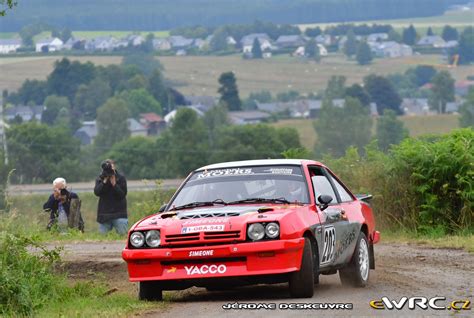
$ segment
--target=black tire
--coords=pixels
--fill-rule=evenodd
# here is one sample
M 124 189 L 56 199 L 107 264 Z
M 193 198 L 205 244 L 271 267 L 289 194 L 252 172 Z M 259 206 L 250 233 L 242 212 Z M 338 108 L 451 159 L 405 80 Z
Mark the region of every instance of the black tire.
M 146 281 L 142 282 L 139 282 L 139 289 L 138 294 L 139 300 L 154 301 L 161 301 L 162 299 L 162 290 L 160 287 L 159 282 L 153 281 Z
M 311 241 L 307 238 L 305 238 L 304 248 L 303 253 L 300 270 L 296 272 L 290 273 L 289 284 L 289 289 L 291 297 L 296 298 L 309 298 L 313 297 L 314 293 L 314 279 L 313 256 Z
M 363 232 L 360 232 L 351 261 L 343 268 L 339 270 L 339 274 L 340 278 L 342 284 L 346 286 L 359 287 L 364 287 L 368 285 L 369 276 L 370 270 L 370 253 L 369 244 L 365 235 Z

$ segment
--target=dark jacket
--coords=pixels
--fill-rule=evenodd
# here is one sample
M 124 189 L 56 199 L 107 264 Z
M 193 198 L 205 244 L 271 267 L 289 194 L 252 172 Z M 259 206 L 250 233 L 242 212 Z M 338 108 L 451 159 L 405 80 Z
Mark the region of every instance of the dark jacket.
M 120 218 L 127 218 L 127 202 L 126 198 L 127 192 L 127 183 L 125 177 L 117 172 L 116 173 L 116 185 L 112 186 L 110 182 L 104 183 L 101 178 L 97 178 L 96 181 L 94 191 L 95 195 L 99 197 L 97 218 L 97 222 L 103 223 Z
M 55 199 L 53 194 L 51 194 L 47 202 L 43 204 L 43 209 L 46 210 L 50 210 L 50 220 L 54 220 L 56 218 L 58 210 L 59 200 Z M 69 197 L 63 205 L 65 211 L 67 215 L 68 216 L 69 216 L 70 210 L 70 200 L 73 199 L 78 199 L 78 195 L 71 191 Z

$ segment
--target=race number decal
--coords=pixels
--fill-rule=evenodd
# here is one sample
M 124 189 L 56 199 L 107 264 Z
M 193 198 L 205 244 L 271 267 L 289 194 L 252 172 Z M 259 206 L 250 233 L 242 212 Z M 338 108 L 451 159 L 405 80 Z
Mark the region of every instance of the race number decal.
M 323 239 L 324 245 L 323 252 L 320 264 L 322 265 L 330 262 L 333 260 L 334 252 L 335 252 L 336 234 L 334 226 L 325 226 L 324 229 L 324 234 Z

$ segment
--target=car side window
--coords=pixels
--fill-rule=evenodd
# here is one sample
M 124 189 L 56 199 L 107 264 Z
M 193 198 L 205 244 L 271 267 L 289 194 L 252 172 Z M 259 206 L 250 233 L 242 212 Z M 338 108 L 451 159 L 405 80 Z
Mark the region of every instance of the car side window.
M 334 185 L 335 185 L 336 189 L 339 194 L 342 203 L 343 202 L 348 202 L 353 201 L 353 199 L 352 197 L 340 182 L 331 175 L 332 180 Z
M 321 168 L 317 167 L 312 167 L 311 169 L 310 167 L 311 178 L 313 186 L 316 201 L 320 195 L 330 195 L 333 199 L 334 200 L 330 203 L 337 203 L 337 197 L 332 186 L 330 182 L 326 176 L 323 172 Z

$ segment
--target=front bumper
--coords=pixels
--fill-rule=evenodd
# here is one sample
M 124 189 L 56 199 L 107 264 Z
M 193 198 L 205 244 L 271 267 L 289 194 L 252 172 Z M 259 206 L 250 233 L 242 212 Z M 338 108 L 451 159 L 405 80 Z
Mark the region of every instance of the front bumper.
M 158 280 L 173 280 L 228 277 L 241 276 L 281 274 L 300 270 L 302 254 L 304 246 L 304 238 L 268 241 L 208 246 L 180 248 L 136 249 L 123 249 L 122 258 L 127 262 L 131 282 Z

